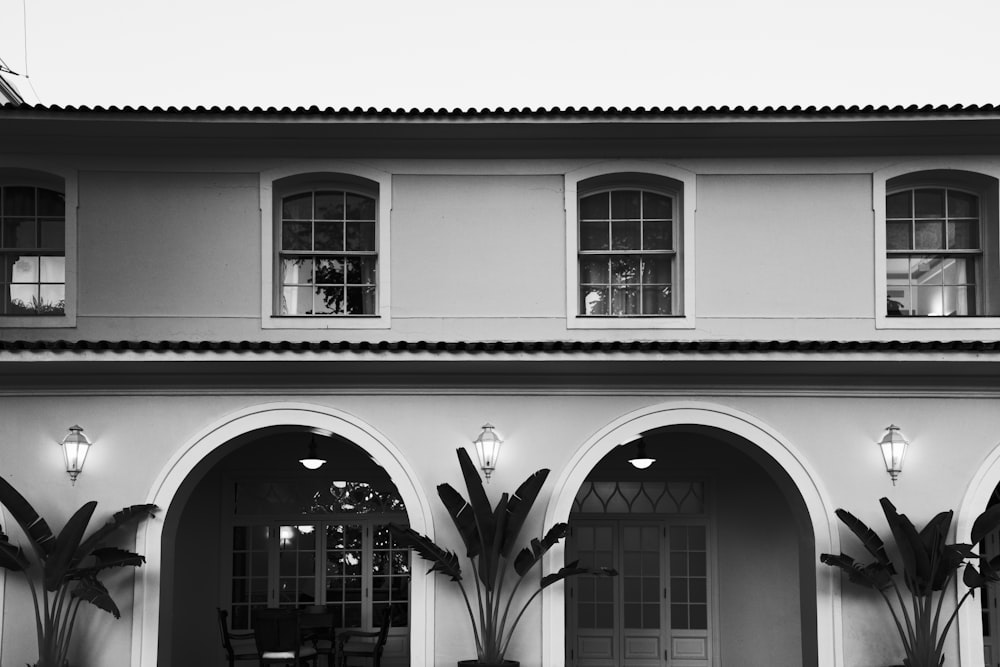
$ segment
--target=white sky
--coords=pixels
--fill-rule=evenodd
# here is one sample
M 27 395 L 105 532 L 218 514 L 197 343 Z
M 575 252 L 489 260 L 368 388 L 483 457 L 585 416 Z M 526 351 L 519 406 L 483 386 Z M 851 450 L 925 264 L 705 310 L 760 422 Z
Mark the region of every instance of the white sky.
M 275 106 L 450 108 L 589 106 L 1000 104 L 1000 0 L 659 0 L 495 0 L 491 3 L 459 0 L 0 0 L 0 57 L 13 71 L 30 74 L 30 87 L 23 77 L 12 78 L 23 92 L 48 105 Z M 27 7 L 27 66 L 23 11 Z

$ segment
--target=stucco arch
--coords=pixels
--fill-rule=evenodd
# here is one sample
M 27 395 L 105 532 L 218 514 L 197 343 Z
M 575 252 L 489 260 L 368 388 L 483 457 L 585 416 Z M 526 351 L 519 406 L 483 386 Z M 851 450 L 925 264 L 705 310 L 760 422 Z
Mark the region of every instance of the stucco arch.
M 267 427 L 293 425 L 330 431 L 362 448 L 390 475 L 406 506 L 410 525 L 419 532 L 433 536 L 430 505 L 417 480 L 414 472 L 401 453 L 387 438 L 367 423 L 345 412 L 320 405 L 290 402 L 265 404 L 247 408 L 223 418 L 199 432 L 179 449 L 159 474 L 146 500 L 169 512 L 171 503 L 184 481 L 211 452 L 237 437 Z M 163 524 L 162 519 L 144 522 L 137 538 L 140 553 L 146 554 L 147 561 L 136 581 L 132 636 L 132 665 L 138 667 L 156 667 L 158 653 Z M 411 613 L 410 643 L 411 665 L 421 667 L 433 665 L 434 609 L 433 582 L 422 568 L 414 568 L 411 574 Z
M 816 579 L 818 667 L 842 667 L 844 663 L 842 633 L 839 576 L 829 568 L 819 568 L 819 553 L 839 553 L 840 543 L 832 505 L 819 477 L 795 448 L 776 431 L 754 417 L 725 406 L 698 402 L 677 402 L 650 406 L 625 415 L 606 425 L 583 443 L 556 481 L 546 510 L 545 525 L 568 520 L 575 495 L 588 474 L 608 453 L 621 444 L 634 440 L 647 431 L 669 426 L 693 425 L 712 427 L 737 435 L 761 449 L 786 471 L 801 495 L 808 512 L 815 542 L 817 571 Z M 562 667 L 565 663 L 565 613 L 562 587 L 550 587 L 543 592 L 543 663 L 550 667 Z M 549 552 L 545 565 L 546 572 L 555 571 L 564 560 L 563 544 Z
M 1000 483 L 1000 443 L 997 443 L 978 468 L 970 481 L 956 513 L 955 525 L 956 529 L 955 541 L 959 543 L 969 542 L 973 523 L 978 515 L 984 511 L 993 492 Z M 982 665 L 984 660 L 983 645 L 982 618 L 979 603 L 974 601 L 965 603 L 959 613 L 955 630 L 958 634 L 959 646 L 959 665 Z

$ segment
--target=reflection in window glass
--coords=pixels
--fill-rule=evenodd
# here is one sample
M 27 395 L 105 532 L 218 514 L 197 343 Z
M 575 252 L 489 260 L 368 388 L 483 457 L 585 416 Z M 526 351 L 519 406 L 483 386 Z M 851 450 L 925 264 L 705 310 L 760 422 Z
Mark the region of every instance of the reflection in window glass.
M 64 196 L 59 192 L 31 186 L 0 186 L 0 302 L 0 315 L 61 315 L 65 313 L 65 240 Z

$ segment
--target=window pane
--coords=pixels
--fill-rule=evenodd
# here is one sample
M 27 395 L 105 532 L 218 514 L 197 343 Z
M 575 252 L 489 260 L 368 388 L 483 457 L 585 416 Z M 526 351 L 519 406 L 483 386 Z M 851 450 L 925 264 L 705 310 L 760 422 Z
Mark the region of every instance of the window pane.
M 607 284 L 609 280 L 608 258 L 604 256 L 594 257 L 585 256 L 581 258 L 580 269 L 580 282 L 583 284 Z
M 652 219 L 668 219 L 672 218 L 672 198 L 657 193 L 643 192 L 643 218 L 647 220 Z
M 915 217 L 920 218 L 943 218 L 945 215 L 944 195 L 945 191 L 942 189 L 918 189 L 914 191 L 915 207 Z
M 978 197 L 972 194 L 954 191 L 949 191 L 948 196 L 948 216 L 953 218 L 958 217 L 979 217 Z
M 909 286 L 894 287 L 889 288 L 887 292 L 887 316 L 901 316 L 910 315 Z
M 581 222 L 580 227 L 580 250 L 609 250 L 609 223 L 605 222 Z
M 344 192 L 321 192 L 319 191 L 315 193 L 315 216 L 317 220 L 338 220 L 342 221 L 344 218 Z
M 611 310 L 613 315 L 632 315 L 639 314 L 639 309 L 638 290 L 635 288 L 612 288 L 611 293 Z
M 282 289 L 282 295 L 280 311 L 281 315 L 301 315 L 312 314 L 312 297 L 313 291 L 311 286 L 301 286 L 293 287 L 287 286 Z
M 663 284 L 671 282 L 671 269 L 672 257 L 664 255 L 657 256 L 646 256 L 642 261 L 643 272 L 642 282 L 648 284 Z
M 944 222 L 940 220 L 932 221 L 919 221 L 915 223 L 915 249 L 942 249 L 945 247 L 944 242 Z
M 909 220 L 899 222 L 887 222 L 886 231 L 886 240 L 887 248 L 891 250 L 901 250 L 912 249 L 912 224 Z
M 963 286 L 946 286 L 942 288 L 943 302 L 941 314 L 948 316 L 966 316 L 975 314 L 974 295 L 974 288 Z
M 325 314 L 344 313 L 343 302 L 344 288 L 339 286 L 326 286 L 318 285 L 315 289 L 316 297 L 314 301 L 315 314 Z
M 689 608 L 689 621 L 690 629 L 701 630 L 707 629 L 707 606 L 703 605 L 691 605 Z
M 313 279 L 312 272 L 313 263 L 311 259 L 305 259 L 298 258 L 294 259 L 281 259 L 281 273 L 283 285 L 292 284 L 304 284 L 311 283 Z
M 601 193 L 582 198 L 580 201 L 580 220 L 605 220 L 609 219 L 609 193 Z
M 320 284 L 343 284 L 345 279 L 343 258 L 338 258 L 334 259 L 318 259 L 316 270 L 316 282 Z
M 948 221 L 948 249 L 979 249 L 979 244 L 978 221 Z
M 282 222 L 282 250 L 312 250 L 311 232 L 312 233 L 311 223 L 307 222 Z
M 374 199 L 361 195 L 346 193 L 346 220 L 359 220 L 374 221 L 375 217 Z
M 38 284 L 13 284 L 9 286 L 10 298 L 8 312 L 10 314 L 34 314 L 39 303 Z
M 37 283 L 39 280 L 39 257 L 26 257 L 22 256 L 15 260 L 12 267 L 11 278 L 11 283 Z
M 942 282 L 947 285 L 961 285 L 974 283 L 973 264 L 971 259 L 959 257 L 947 258 L 943 261 L 941 266 L 942 276 Z
M 642 313 L 646 315 L 671 315 L 671 309 L 670 286 L 665 287 L 643 287 L 643 308 Z
M 40 281 L 44 283 L 65 283 L 65 257 L 44 256 L 40 258 Z
M 6 218 L 3 222 L 3 236 L 2 243 L 4 248 L 12 248 L 25 249 L 37 247 L 36 226 L 36 221 L 33 219 L 16 219 Z
M 688 619 L 687 617 L 688 605 L 684 604 L 671 604 L 671 628 L 677 630 L 688 629 Z
M 312 193 L 302 194 L 284 198 L 282 202 L 282 220 L 312 220 Z
M 10 216 L 32 216 L 36 215 L 35 201 L 35 188 L 28 186 L 8 186 L 3 189 L 3 214 L 5 217 Z
M 641 225 L 640 221 L 629 221 L 625 222 L 617 221 L 612 221 L 612 250 L 637 250 L 641 249 L 640 233 Z
M 939 316 L 943 314 L 943 291 L 941 287 L 929 286 L 922 285 L 913 287 L 911 291 L 915 308 L 915 314 L 920 315 L 935 316 Z
M 65 243 L 65 225 L 64 221 L 61 217 L 60 219 L 43 219 L 39 221 L 40 226 L 41 238 L 40 247 L 45 248 L 63 250 Z
M 886 214 L 887 218 L 912 218 L 912 194 L 910 190 L 886 196 Z
M 620 220 L 623 219 L 640 219 L 640 191 L 624 190 L 619 190 L 611 192 L 611 205 L 612 219 Z
M 315 224 L 315 251 L 343 251 L 344 247 L 344 223 L 336 221 L 317 221 Z
M 642 223 L 643 243 L 642 249 L 647 250 L 669 250 L 673 248 L 672 229 L 672 223 L 668 221 L 645 221 Z
M 346 226 L 346 251 L 375 251 L 375 222 L 348 222 Z
M 639 281 L 639 256 L 625 256 L 623 257 L 612 257 L 610 262 L 611 266 L 611 279 L 612 284 L 637 284 Z
M 43 188 L 39 188 L 37 192 L 38 202 L 38 207 L 37 214 L 40 216 L 64 217 L 65 213 L 65 209 L 64 194 Z
M 600 289 L 589 287 L 585 287 L 581 289 L 581 307 L 580 312 L 585 315 L 608 315 L 608 298 L 607 289 Z
M 371 288 L 359 287 L 346 287 L 346 300 L 345 313 L 355 315 L 362 315 L 373 314 L 374 310 L 374 300 L 371 298 L 374 292 Z
M 365 285 L 374 285 L 376 281 L 376 257 L 360 257 L 355 260 L 359 268 L 359 283 Z

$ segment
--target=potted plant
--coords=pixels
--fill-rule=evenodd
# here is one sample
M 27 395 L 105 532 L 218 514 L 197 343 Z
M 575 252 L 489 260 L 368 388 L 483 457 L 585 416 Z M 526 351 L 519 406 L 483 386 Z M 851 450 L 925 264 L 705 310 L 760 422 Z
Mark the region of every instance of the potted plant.
M 889 609 L 904 649 L 904 667 L 940 667 L 945 661 L 944 649 L 945 640 L 962 604 L 987 582 L 1000 581 L 1000 556 L 989 559 L 973 551 L 990 532 L 1000 527 L 1000 504 L 988 509 L 975 520 L 971 533 L 972 544 L 946 544 L 953 515 L 952 511 L 939 513 L 919 532 L 905 515 L 899 514 L 888 498 L 881 498 L 880 502 L 898 550 L 901 569 L 890 559 L 883 540 L 870 528 L 843 508 L 836 511 L 837 516 L 859 539 L 875 560 L 864 566 L 845 554 L 822 554 L 820 560 L 825 564 L 841 569 L 851 582 L 877 591 Z M 964 567 L 962 581 L 967 589 L 953 610 L 944 609 L 945 593 L 956 579 L 959 569 Z M 899 577 L 903 582 L 906 594 L 898 583 Z M 978 560 L 978 568 L 972 563 Z
M 38 648 L 37 667 L 64 667 L 76 618 L 81 602 L 87 602 L 120 618 L 120 611 L 99 577 L 106 569 L 126 566 L 137 567 L 146 561 L 143 556 L 117 547 L 101 546 L 102 542 L 123 526 L 150 517 L 159 508 L 149 504 L 128 507 L 116 513 L 108 523 L 83 538 L 97 502 L 87 502 L 69 519 L 59 535 L 54 535 L 48 524 L 19 492 L 4 479 L 0 477 L 0 500 L 21 528 L 31 546 L 32 554 L 28 554 L 18 545 L 12 544 L 6 534 L 0 532 L 0 567 L 23 574 L 30 590 L 34 606 Z
M 430 571 L 446 575 L 459 586 L 471 621 L 477 653 L 477 660 L 460 661 L 460 665 L 473 664 L 494 666 L 518 664 L 504 659 L 514 632 L 527 607 L 545 588 L 568 577 L 583 574 L 598 576 L 616 576 L 616 572 L 609 568 L 584 568 L 573 562 L 529 584 L 533 590 L 526 600 L 514 599 L 529 573 L 547 551 L 568 533 L 567 523 L 559 523 L 551 527 L 541 539 L 532 539 L 529 546 L 515 552 L 518 535 L 549 472 L 546 468 L 535 472 L 511 495 L 504 493 L 495 507 L 489 501 L 478 472 L 466 450 L 459 448 L 458 457 L 469 497 L 468 501 L 448 484 L 437 486 L 438 493 L 463 540 L 466 556 L 470 562 L 475 590 L 475 606 L 469 594 L 458 555 L 409 528 L 391 524 L 390 530 L 399 542 L 414 549 L 417 554 L 433 564 Z M 512 565 L 515 576 L 508 574 Z

